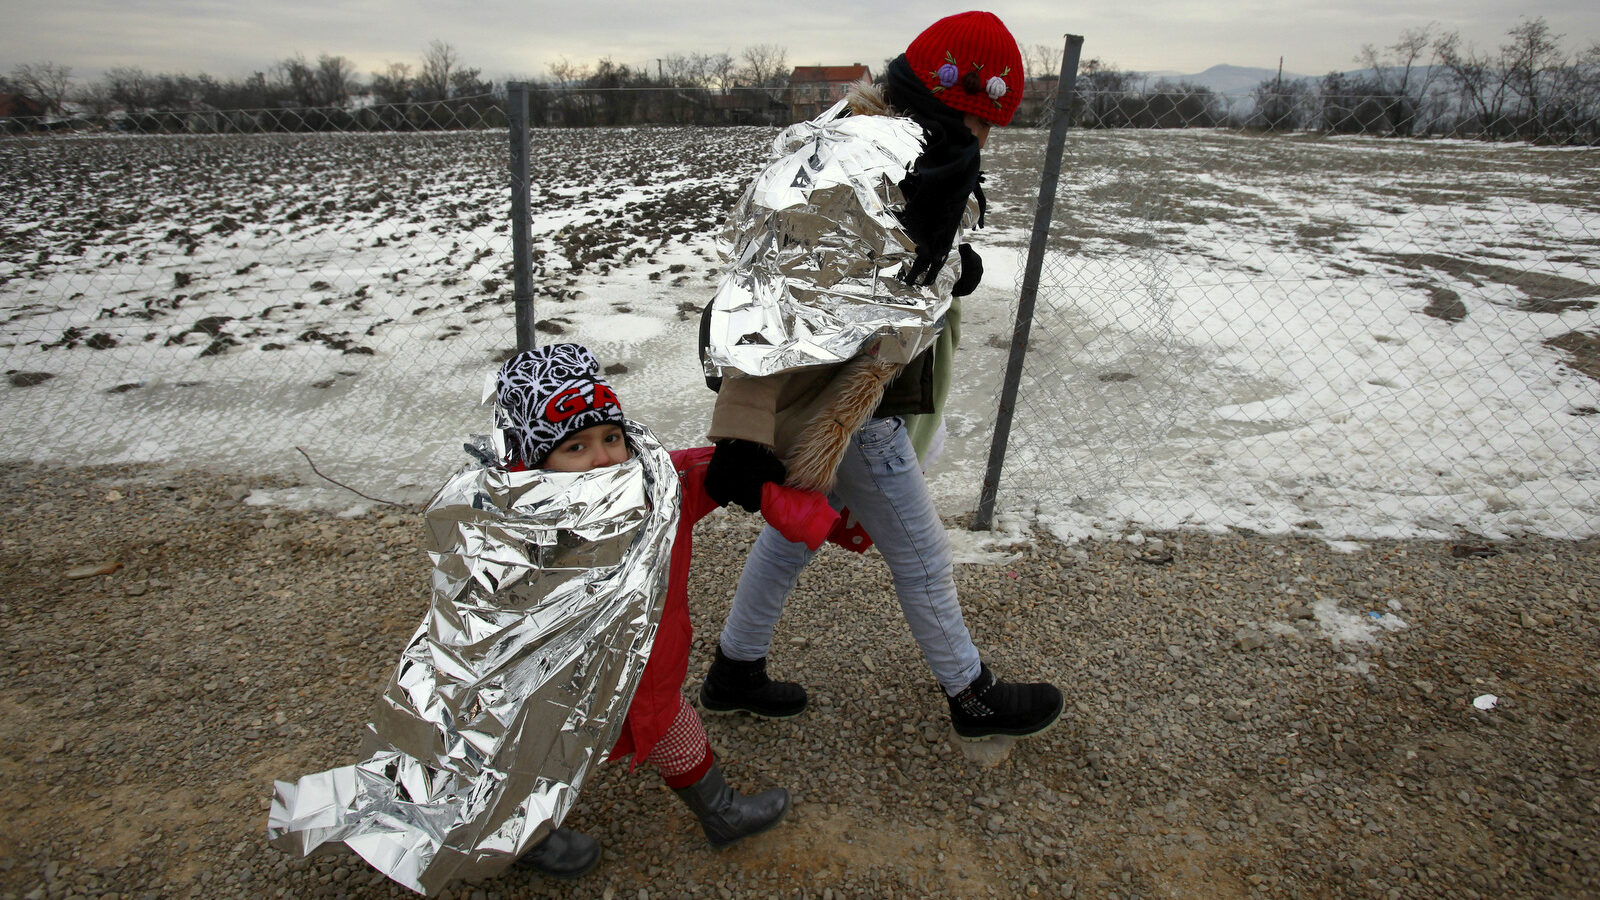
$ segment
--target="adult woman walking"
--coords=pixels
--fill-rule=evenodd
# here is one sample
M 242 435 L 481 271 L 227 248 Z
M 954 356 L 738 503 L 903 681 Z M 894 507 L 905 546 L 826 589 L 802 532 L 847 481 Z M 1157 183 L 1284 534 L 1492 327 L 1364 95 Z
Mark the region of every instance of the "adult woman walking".
M 1016 41 L 996 15 L 975 11 L 944 17 L 922 32 L 890 66 L 883 86 L 858 85 L 839 106 L 813 121 L 790 127 L 775 144 L 775 160 L 753 181 L 732 217 L 733 252 L 701 331 L 708 368 L 722 379 L 709 434 L 718 443 L 705 481 L 712 498 L 757 510 L 761 484 L 772 480 L 827 492 L 836 506 L 847 506 L 886 559 L 905 619 L 947 697 L 954 731 L 963 739 L 1036 735 L 1054 724 L 1064 705 L 1061 692 L 1047 683 L 1019 684 L 999 680 L 982 661 L 957 601 L 948 541 L 922 476 L 916 443 L 925 443 L 947 394 L 959 324 L 959 297 L 972 292 L 982 275 L 981 260 L 960 238 L 964 228 L 984 221 L 979 159 L 991 127 L 1009 124 L 1022 95 L 1024 76 Z M 805 709 L 806 693 L 799 684 L 773 681 L 765 673 L 771 638 L 788 596 L 813 553 L 768 527 L 750 552 L 700 696 L 705 710 L 787 718 Z

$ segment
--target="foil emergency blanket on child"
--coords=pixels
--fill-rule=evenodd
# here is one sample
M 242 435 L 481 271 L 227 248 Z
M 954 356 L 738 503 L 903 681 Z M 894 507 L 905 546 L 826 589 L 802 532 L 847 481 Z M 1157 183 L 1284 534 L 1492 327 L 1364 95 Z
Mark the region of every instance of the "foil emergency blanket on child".
M 274 846 L 303 855 L 328 842 L 343 842 L 385 875 L 415 891 L 432 895 L 451 880 L 495 875 L 547 835 L 565 817 L 590 769 L 613 747 L 650 652 L 666 591 L 679 496 L 679 483 L 668 454 L 645 428 L 630 421 L 624 427 L 635 456 L 626 463 L 579 473 L 513 471 L 475 463 L 455 474 L 431 500 L 425 514 L 434 573 L 430 611 L 402 654 L 365 731 L 366 761 L 276 784 L 267 833 Z
M 751 184 L 735 208 L 720 248 L 730 262 L 711 303 L 705 374 L 714 376 L 729 368 L 757 377 L 799 368 L 841 363 L 866 352 L 888 363 L 907 363 L 934 342 L 960 268 L 954 261 L 942 269 L 933 285 L 911 286 L 897 278 L 902 266 L 914 260 L 917 250 L 894 214 L 905 203 L 899 185 L 923 149 L 923 129 L 910 119 L 877 115 L 845 116 L 844 100 L 816 119 L 790 126 L 773 143 L 773 160 Z

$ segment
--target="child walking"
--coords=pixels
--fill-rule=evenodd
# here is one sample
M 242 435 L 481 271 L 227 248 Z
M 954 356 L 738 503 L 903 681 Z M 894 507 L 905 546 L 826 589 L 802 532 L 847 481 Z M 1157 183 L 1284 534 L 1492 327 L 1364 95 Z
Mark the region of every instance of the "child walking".
M 718 848 L 773 827 L 787 814 L 790 796 L 780 787 L 746 798 L 726 783 L 696 714 L 682 694 L 691 639 L 686 593 L 692 526 L 717 505 L 702 488 L 711 447 L 667 453 L 644 427 L 624 418 L 620 402 L 586 347 L 564 343 L 517 354 L 495 374 L 496 434 L 476 447 L 480 460 L 459 472 L 431 499 L 426 514 L 434 572 L 431 611 L 404 651 L 366 729 L 367 761 L 276 784 L 268 835 L 279 848 L 305 854 L 325 843 L 342 841 L 391 879 L 429 895 L 456 878 L 493 876 L 514 863 L 554 877 L 578 877 L 591 869 L 601 856 L 598 841 L 561 826 L 597 756 L 651 765 L 698 819 L 709 842 Z M 766 494 L 798 521 L 826 505 L 822 498 L 772 487 Z M 801 528 L 784 525 L 792 536 L 817 543 L 833 523 L 829 511 Z

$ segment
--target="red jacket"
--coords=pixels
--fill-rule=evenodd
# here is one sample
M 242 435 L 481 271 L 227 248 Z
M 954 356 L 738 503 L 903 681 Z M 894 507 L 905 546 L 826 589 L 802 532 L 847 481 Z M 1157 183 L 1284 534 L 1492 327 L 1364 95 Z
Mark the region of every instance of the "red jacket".
M 676 719 L 693 633 L 687 603 L 687 584 L 692 551 L 692 531 L 695 524 L 718 505 L 704 491 L 704 475 L 714 448 L 707 446 L 672 451 L 670 455 L 682 485 L 680 514 L 670 560 L 668 589 L 651 653 L 630 706 L 621 733 L 610 758 L 616 759 L 633 754 L 630 770 L 645 759 Z
M 692 554 L 692 532 L 695 524 L 719 505 L 705 492 L 705 475 L 714 447 L 704 446 L 672 451 L 669 455 L 681 481 L 680 510 L 669 567 L 668 589 L 653 646 L 610 759 L 633 755 L 630 770 L 643 761 L 673 724 L 678 712 L 693 634 L 687 604 L 687 583 Z M 857 526 L 851 532 L 821 494 L 768 484 L 763 486 L 762 514 L 789 539 L 804 542 L 814 550 L 827 538 L 860 552 L 872 543 Z M 517 463 L 513 469 L 527 468 Z

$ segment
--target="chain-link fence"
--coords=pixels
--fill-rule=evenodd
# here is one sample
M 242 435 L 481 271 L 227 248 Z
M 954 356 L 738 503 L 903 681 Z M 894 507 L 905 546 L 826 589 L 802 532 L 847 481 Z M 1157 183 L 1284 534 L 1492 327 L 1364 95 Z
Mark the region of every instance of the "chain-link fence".
M 1314 126 L 1307 130 L 1174 127 L 1079 129 L 1069 137 L 998 504 L 1031 511 L 1064 535 L 1185 527 L 1360 537 L 1514 533 L 1591 534 L 1600 528 L 1600 193 L 1600 152 L 1566 148 L 1574 132 L 1594 134 L 1593 119 L 1517 142 L 1392 139 L 1385 119 L 1372 135 Z M 1255 97 L 1185 122 L 1178 102 L 1140 111 L 1126 94 L 1100 97 L 1078 94 L 1074 106 L 1172 127 L 1253 120 Z M 1524 122 L 1478 129 L 1481 135 L 1518 133 Z
M 1028 510 L 1066 534 L 1177 526 L 1359 535 L 1476 532 L 1594 533 L 1597 529 L 1600 221 L 1596 152 L 1536 141 L 1422 140 L 1329 131 L 1314 116 L 1287 132 L 1251 127 L 1260 98 L 1216 100 L 1194 121 L 1168 100 L 1124 124 L 1212 127 L 1098 127 L 1081 109 L 1138 109 L 1078 90 L 1000 498 L 1001 510 Z M 0 386 L 10 457 L 81 463 L 162 460 L 238 473 L 306 471 L 300 447 L 328 474 L 379 495 L 417 500 L 460 460 L 460 439 L 487 421 L 476 401 L 485 374 L 514 343 L 506 117 L 500 101 L 489 97 L 386 109 L 166 113 L 92 120 L 0 138 L 0 331 L 7 382 Z M 718 273 L 713 237 L 775 134 L 772 126 L 549 128 L 556 105 L 535 119 L 529 147 L 531 287 L 541 339 L 578 339 L 595 347 L 634 414 L 675 446 L 699 441 L 710 405 L 694 363 L 694 323 Z M 986 158 L 992 227 L 976 236 L 991 276 L 968 303 L 947 462 L 966 479 L 939 495 L 948 508 L 974 502 L 1011 324 L 987 313 L 1020 276 L 1046 135 L 1036 128 L 994 133 Z
M 7 380 L 0 388 L 10 458 L 69 463 L 170 462 L 242 475 L 287 474 L 317 486 L 301 450 L 325 475 L 374 495 L 416 502 L 462 459 L 462 438 L 488 424 L 478 400 L 485 376 L 515 345 L 510 216 L 510 148 L 503 101 L 487 97 L 392 108 L 173 113 L 78 119 L 0 139 L 0 349 Z M 595 345 L 616 377 L 650 383 L 655 350 L 630 365 L 626 356 L 652 337 L 692 361 L 694 340 L 660 338 L 661 324 L 691 326 L 716 271 L 709 239 L 772 135 L 767 128 L 615 128 L 539 129 L 530 143 L 529 278 L 542 341 L 564 336 Z M 710 395 L 681 390 L 683 428 L 664 426 L 678 443 L 692 442 L 704 423 L 688 424 Z
M 438 454 L 438 445 L 409 440 L 396 429 L 431 426 L 413 419 L 419 397 L 476 373 L 507 343 L 506 134 L 502 112 L 492 101 L 468 100 L 398 109 L 158 113 L 74 122 L 72 130 L 0 140 L 6 189 L 0 199 L 4 363 L 9 381 L 5 402 L 13 454 L 41 460 L 177 460 L 248 473 L 284 469 L 296 446 L 345 478 L 358 473 L 350 461 Z M 383 462 L 356 481 L 384 485 Z

